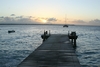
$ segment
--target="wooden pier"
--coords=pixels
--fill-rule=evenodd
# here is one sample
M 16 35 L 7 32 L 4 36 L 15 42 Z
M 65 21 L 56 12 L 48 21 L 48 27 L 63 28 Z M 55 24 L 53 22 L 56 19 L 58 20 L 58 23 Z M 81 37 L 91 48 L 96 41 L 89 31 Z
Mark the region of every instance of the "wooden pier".
M 51 34 L 49 38 L 42 43 L 35 51 L 32 52 L 34 53 L 32 53 L 17 66 L 20 67 L 81 67 L 81 66 L 78 59 L 77 58 L 76 53 L 75 55 L 75 51 L 72 44 L 69 39 L 68 35 L 62 34 Z

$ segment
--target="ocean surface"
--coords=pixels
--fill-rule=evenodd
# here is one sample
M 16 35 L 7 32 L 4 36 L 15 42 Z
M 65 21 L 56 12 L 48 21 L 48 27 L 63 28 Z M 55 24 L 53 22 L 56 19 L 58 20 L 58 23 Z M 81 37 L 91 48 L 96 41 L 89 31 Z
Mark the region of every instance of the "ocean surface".
M 50 31 L 51 34 L 68 34 L 68 30 L 69 32 L 73 31 L 77 31 L 76 32 L 78 36 L 77 43 L 76 53 L 81 65 L 83 66 L 81 67 L 100 67 L 100 26 L 70 26 L 67 28 L 63 28 L 63 26 L 59 25 L 60 26 L 56 25 L 0 25 L 0 67 L 17 67 L 18 64 L 22 61 L 31 53 L 39 46 L 40 46 L 42 42 L 41 35 L 42 33 L 43 35 L 44 30 Z M 8 33 L 8 30 L 15 30 L 15 33 Z

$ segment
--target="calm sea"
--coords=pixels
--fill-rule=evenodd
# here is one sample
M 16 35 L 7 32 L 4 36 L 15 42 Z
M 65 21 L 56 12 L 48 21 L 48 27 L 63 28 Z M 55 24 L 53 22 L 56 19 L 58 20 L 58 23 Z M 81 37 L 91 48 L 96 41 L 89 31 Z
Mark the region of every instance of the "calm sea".
M 42 41 L 41 37 L 41 33 L 42 35 L 44 31 L 45 30 L 49 31 L 50 29 L 51 34 L 59 34 L 57 33 L 64 34 L 68 34 L 68 30 L 69 32 L 73 31 L 77 31 L 76 32 L 78 36 L 77 43 L 76 53 L 81 65 L 84 67 L 100 67 L 100 27 L 98 26 L 70 26 L 67 28 L 63 28 L 63 26 L 45 25 L 0 25 L 0 67 L 17 67 L 18 64 L 24 59 L 40 45 L 41 45 Z M 8 30 L 15 30 L 15 33 L 10 33 L 9 35 Z

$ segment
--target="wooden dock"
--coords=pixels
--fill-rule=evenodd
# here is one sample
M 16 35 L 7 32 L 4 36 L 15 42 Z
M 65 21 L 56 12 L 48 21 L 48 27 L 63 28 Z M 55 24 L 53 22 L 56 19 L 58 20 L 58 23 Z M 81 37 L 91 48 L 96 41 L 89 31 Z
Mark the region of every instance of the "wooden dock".
M 62 34 L 53 34 L 45 41 L 34 51 L 32 52 L 34 53 L 32 53 L 17 66 L 20 67 L 81 67 L 81 66 L 78 59 L 77 58 L 76 53 L 75 55 L 75 51 L 72 45 L 69 40 L 68 35 Z

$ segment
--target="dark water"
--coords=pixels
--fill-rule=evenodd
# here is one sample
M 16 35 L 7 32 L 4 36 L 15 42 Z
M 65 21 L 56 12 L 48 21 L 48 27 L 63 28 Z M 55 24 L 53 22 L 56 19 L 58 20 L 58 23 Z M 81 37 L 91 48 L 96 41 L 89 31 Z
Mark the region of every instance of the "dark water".
M 57 26 L 41 25 L 0 25 L 0 67 L 15 67 L 24 59 L 42 43 L 41 34 L 43 34 L 44 30 L 50 30 L 52 34 L 59 34 L 57 33 L 64 34 L 68 34 L 68 31 L 76 31 L 78 36 L 77 43 L 77 45 L 76 52 L 81 65 L 83 66 L 81 67 L 100 67 L 100 27 L 98 26 L 70 26 L 67 28 L 63 28 L 63 26 Z M 15 33 L 12 33 L 8 34 L 8 30 L 15 30 Z

